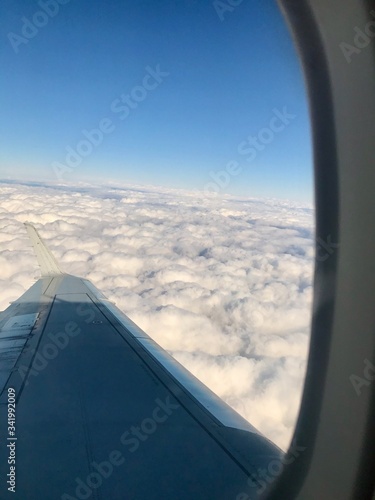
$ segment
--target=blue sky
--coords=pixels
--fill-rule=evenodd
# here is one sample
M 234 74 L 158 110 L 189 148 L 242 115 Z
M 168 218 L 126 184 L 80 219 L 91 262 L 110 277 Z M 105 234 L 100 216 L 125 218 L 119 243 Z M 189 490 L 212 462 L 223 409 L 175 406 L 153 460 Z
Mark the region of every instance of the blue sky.
M 172 1 L 64 0 L 65 4 L 57 4 L 55 0 L 2 0 L 0 33 L 2 46 L 0 59 L 2 70 L 0 102 L 1 116 L 0 177 L 75 183 L 80 181 L 127 182 L 223 192 L 239 195 L 312 200 L 312 162 L 308 110 L 302 74 L 292 40 L 274 0 L 242 1 L 234 8 L 225 0 L 221 2 L 186 0 Z M 77 158 L 68 164 L 67 156 L 73 149 Z M 98 134 L 90 131 L 103 128 Z

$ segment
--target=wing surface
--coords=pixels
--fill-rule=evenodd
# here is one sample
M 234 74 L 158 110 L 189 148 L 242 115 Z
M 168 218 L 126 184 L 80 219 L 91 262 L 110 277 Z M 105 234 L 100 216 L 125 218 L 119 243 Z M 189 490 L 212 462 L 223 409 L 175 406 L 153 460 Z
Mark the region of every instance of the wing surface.
M 6 434 L 0 444 L 0 470 L 10 474 L 9 457 L 14 452 L 16 457 L 15 493 L 8 489 L 13 485 L 2 477 L 0 497 L 32 500 L 93 498 L 98 499 L 234 499 L 257 498 L 264 485 L 260 471 L 266 469 L 274 459 L 280 464 L 282 452 L 192 375 L 149 337 L 87 280 L 56 272 L 56 268 L 50 266 L 50 275 L 42 277 L 19 299 L 0 315 L 0 423 Z M 15 393 L 15 423 L 8 426 L 8 397 Z M 248 496 L 240 496 L 246 490 Z

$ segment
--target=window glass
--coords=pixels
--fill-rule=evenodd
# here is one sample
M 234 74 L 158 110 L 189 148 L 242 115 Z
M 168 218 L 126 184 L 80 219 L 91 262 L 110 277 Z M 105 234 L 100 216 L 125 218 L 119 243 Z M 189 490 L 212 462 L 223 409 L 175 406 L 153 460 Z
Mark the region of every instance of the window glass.
M 2 0 L 1 38 L 6 42 L 0 56 L 2 70 L 1 115 L 1 240 L 2 286 L 0 308 L 4 308 L 30 286 L 38 269 L 21 222 L 33 221 L 65 271 L 88 278 L 166 350 L 275 443 L 286 450 L 293 431 L 301 397 L 308 348 L 314 254 L 314 214 L 311 145 L 307 99 L 297 55 L 287 27 L 274 0 L 235 1 L 100 1 L 81 2 Z M 321 242 L 320 259 L 329 256 L 329 242 Z

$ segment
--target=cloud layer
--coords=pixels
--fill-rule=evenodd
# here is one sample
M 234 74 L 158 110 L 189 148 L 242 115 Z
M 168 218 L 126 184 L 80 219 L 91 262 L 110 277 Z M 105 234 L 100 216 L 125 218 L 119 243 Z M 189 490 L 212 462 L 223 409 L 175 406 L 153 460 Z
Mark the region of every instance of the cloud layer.
M 37 264 L 22 223 L 28 221 L 34 223 L 58 260 L 63 270 L 89 279 L 136 323 L 200 379 L 262 432 L 284 449 L 288 446 L 298 412 L 308 349 L 314 251 L 313 244 L 313 208 L 293 202 L 230 197 L 207 197 L 198 192 L 136 187 L 99 188 L 84 186 L 80 188 L 0 184 L 0 263 L 2 271 L 0 282 L 0 310 L 5 309 L 10 301 L 18 298 L 38 276 Z

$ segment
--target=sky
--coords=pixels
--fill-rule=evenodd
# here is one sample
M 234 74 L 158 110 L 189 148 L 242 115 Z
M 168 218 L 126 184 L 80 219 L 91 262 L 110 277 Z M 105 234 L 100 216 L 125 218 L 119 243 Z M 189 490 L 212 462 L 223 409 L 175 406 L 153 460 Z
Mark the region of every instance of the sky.
M 234 195 L 203 197 L 195 191 L 167 188 L 141 188 L 137 186 L 106 188 L 87 185 L 81 188 L 1 182 L 0 190 L 0 312 L 27 290 L 41 274 L 23 223 L 29 221 L 34 224 L 58 261 L 62 271 L 88 279 L 160 345 L 267 437 L 286 451 L 292 435 L 299 408 L 304 379 L 309 341 L 314 255 L 314 212 L 312 204 L 271 199 L 242 198 Z
M 0 63 L 2 68 L 0 102 L 0 178 L 42 181 L 76 185 L 81 181 L 111 184 L 123 182 L 195 190 L 202 192 L 313 201 L 311 145 L 307 99 L 301 69 L 288 29 L 274 0 L 257 0 L 238 2 L 236 8 L 224 1 L 91 0 L 38 0 L 2 0 L 0 10 Z

